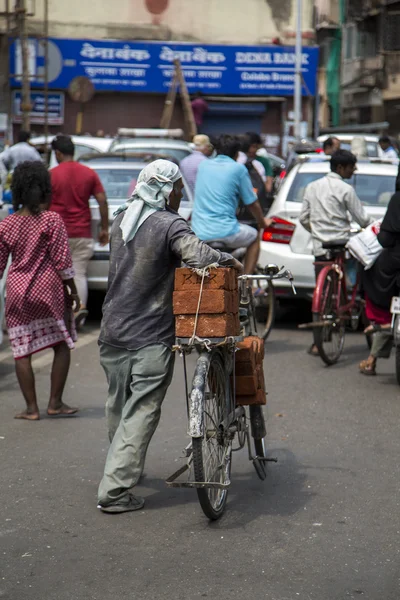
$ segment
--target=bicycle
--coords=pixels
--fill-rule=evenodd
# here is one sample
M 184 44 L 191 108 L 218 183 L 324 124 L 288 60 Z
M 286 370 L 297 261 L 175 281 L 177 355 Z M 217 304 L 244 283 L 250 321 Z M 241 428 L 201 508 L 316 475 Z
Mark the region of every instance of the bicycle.
M 232 458 L 232 453 L 241 449 L 247 444 L 249 460 L 253 463 L 258 477 L 263 481 L 266 477 L 265 463 L 277 459 L 267 457 L 265 443 L 266 429 L 262 406 L 250 406 L 249 418 L 245 406 L 236 406 L 235 395 L 235 352 L 239 341 L 255 327 L 252 283 L 257 277 L 267 281 L 274 279 L 288 278 L 294 290 L 292 274 L 283 268 L 280 271 L 276 265 L 269 265 L 264 275 L 245 275 L 239 276 L 241 336 L 208 340 L 177 339 L 177 347 L 183 358 L 188 425 L 188 431 L 191 441 L 185 449 L 186 463 L 166 480 L 167 486 L 195 488 L 204 514 L 211 520 L 218 520 L 225 510 L 230 482 Z M 196 348 L 198 355 L 190 392 L 188 386 L 186 357 Z M 189 471 L 187 481 L 177 481 L 186 471 Z M 254 452 L 251 447 L 250 431 L 254 441 Z M 236 439 L 237 447 L 233 449 L 233 444 Z
M 266 341 L 270 334 L 275 323 L 276 311 L 276 301 L 275 290 L 271 279 L 267 280 L 263 278 L 258 277 L 253 279 L 256 285 L 254 292 L 254 314 L 257 321 L 263 325 L 263 329 L 260 333 L 261 338 Z M 232 249 L 227 248 L 222 242 L 212 241 L 207 244 L 215 249 L 221 250 L 230 254 L 240 261 L 243 261 L 246 253 L 246 248 Z M 258 264 L 256 268 L 256 274 L 265 275 L 265 268 Z
M 323 267 L 318 276 L 316 287 L 313 294 L 312 309 L 313 322 L 309 325 L 313 327 L 314 342 L 324 363 L 329 366 L 334 364 L 339 360 L 344 347 L 346 324 L 350 325 L 353 330 L 357 330 L 360 322 L 366 323 L 364 304 L 358 294 L 361 276 L 359 271 L 349 299 L 345 271 L 346 240 L 340 240 L 323 244 L 323 249 L 328 250 L 331 260 L 318 263 Z M 367 344 L 371 345 L 371 338 L 367 335 Z

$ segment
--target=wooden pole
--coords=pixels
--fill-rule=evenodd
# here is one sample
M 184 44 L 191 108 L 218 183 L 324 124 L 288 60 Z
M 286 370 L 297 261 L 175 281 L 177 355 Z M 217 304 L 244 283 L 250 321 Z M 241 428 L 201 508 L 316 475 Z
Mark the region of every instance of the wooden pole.
M 179 59 L 175 59 L 174 62 L 175 67 L 180 88 L 180 94 L 181 96 L 184 115 L 187 127 L 188 135 L 191 140 L 197 133 L 197 127 L 195 122 L 192 108 L 190 98 L 183 73 L 181 67 Z
M 177 74 L 175 69 L 174 74 L 167 96 L 165 103 L 163 112 L 160 123 L 160 129 L 169 129 L 171 124 L 172 117 L 175 105 L 177 90 Z
M 19 33 L 21 50 L 22 66 L 22 96 L 21 101 L 22 123 L 22 129 L 26 131 L 30 131 L 30 115 L 32 107 L 31 105 L 30 88 L 29 65 L 29 49 L 26 28 L 26 9 L 25 0 L 18 0 L 16 6 L 17 20 L 19 27 Z
M 48 146 L 49 125 L 48 114 L 49 107 L 48 104 L 48 88 L 49 58 L 48 28 L 48 18 L 49 0 L 44 0 L 44 47 L 45 61 L 44 72 L 45 76 L 44 83 L 45 112 L 44 117 L 44 125 L 45 147 L 45 152 L 46 164 L 48 164 L 50 154 Z

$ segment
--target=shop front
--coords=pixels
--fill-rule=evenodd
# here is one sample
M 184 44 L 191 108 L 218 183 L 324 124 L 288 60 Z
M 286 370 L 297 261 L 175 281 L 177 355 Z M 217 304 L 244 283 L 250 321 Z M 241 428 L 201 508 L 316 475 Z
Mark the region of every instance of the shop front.
M 179 58 L 189 93 L 201 92 L 210 105 L 205 115 L 204 131 L 216 134 L 225 131 L 237 133 L 249 130 L 279 135 L 283 132 L 283 120 L 287 118 L 282 107 L 289 109 L 294 90 L 295 53 L 293 47 L 273 46 L 246 46 L 194 44 L 171 42 L 110 41 L 53 38 L 49 41 L 48 87 L 53 97 L 54 106 L 57 110 L 57 123 L 49 118 L 50 130 L 74 133 L 77 114 L 83 107 L 71 101 L 66 91 L 74 77 L 85 76 L 91 80 L 96 92 L 92 100 L 84 106 L 83 132 L 94 133 L 100 129 L 113 136 L 119 127 L 159 127 L 165 100 L 173 75 L 175 58 Z M 43 115 L 39 114 L 42 107 L 44 80 L 45 75 L 43 41 L 30 39 L 29 44 L 29 61 L 32 93 L 39 108 L 32 122 L 39 133 Z M 318 58 L 318 47 L 304 47 L 302 57 L 303 94 L 305 107 L 310 104 L 315 93 Z M 10 73 L 21 73 L 21 55 L 19 43 L 15 41 L 10 50 Z M 183 115 L 179 102 L 173 116 L 172 126 L 183 126 Z M 12 90 L 19 91 L 21 84 L 20 77 L 10 81 Z M 18 123 L 18 111 L 14 109 L 13 120 Z M 18 100 L 12 104 L 18 106 Z

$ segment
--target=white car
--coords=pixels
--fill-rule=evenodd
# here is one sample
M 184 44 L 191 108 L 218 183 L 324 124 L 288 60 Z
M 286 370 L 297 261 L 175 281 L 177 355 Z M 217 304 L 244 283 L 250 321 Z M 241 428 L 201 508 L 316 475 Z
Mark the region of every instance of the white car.
M 72 135 L 71 137 L 75 147 L 75 153 L 74 157 L 77 161 L 81 155 L 92 153 L 100 153 L 107 152 L 113 142 L 113 138 L 104 138 L 88 136 L 82 136 Z M 35 147 L 45 146 L 45 136 L 39 136 L 30 139 L 30 143 Z M 54 151 L 51 151 L 49 166 L 50 169 L 57 166 L 57 163 Z M 55 136 L 50 134 L 47 138 L 47 143 L 50 145 Z
M 378 143 L 379 139 L 379 136 L 371 134 L 353 133 L 334 133 L 330 134 L 325 134 L 318 137 L 316 140 L 322 144 L 324 141 L 330 137 L 334 137 L 340 140 L 341 144 L 341 149 L 345 150 L 352 151 L 352 143 L 355 138 L 363 138 L 366 144 L 367 156 L 370 158 L 382 158 L 380 148 Z
M 82 164 L 94 169 L 99 176 L 105 190 L 108 202 L 109 220 L 110 228 L 113 222 L 115 211 L 129 198 L 135 186 L 139 173 L 148 163 L 132 158 L 123 159 L 119 156 L 114 158 L 109 154 L 104 156 L 100 155 L 82 156 Z M 99 207 L 95 199 L 91 199 L 90 205 L 92 220 L 92 233 L 95 244 L 94 253 L 88 268 L 88 281 L 89 289 L 106 291 L 108 278 L 110 246 L 101 246 L 98 242 L 98 237 L 100 226 L 100 214 Z M 193 207 L 193 197 L 189 187 L 185 184 L 179 214 L 189 221 Z
M 311 236 L 299 222 L 303 198 L 306 186 L 313 181 L 322 177 L 330 171 L 330 162 L 326 161 L 319 162 L 305 162 L 298 164 L 293 168 L 285 179 L 267 215 L 275 219 L 276 223 L 264 231 L 261 243 L 260 264 L 276 263 L 280 266 L 284 266 L 291 270 L 293 274 L 298 296 L 311 298 L 315 286 L 314 261 Z M 354 187 L 358 196 L 369 214 L 375 218 L 382 218 L 385 214 L 388 203 L 395 191 L 395 183 L 397 172 L 397 165 L 358 161 L 354 177 L 349 181 Z M 290 283 L 280 279 L 276 286 L 278 296 L 291 296 Z
M 122 139 L 116 139 L 112 144 L 109 151 L 115 153 L 125 152 L 131 154 L 135 152 L 139 153 L 148 152 L 153 152 L 168 155 L 175 158 L 178 163 L 179 163 L 188 155 L 193 152 L 190 144 L 182 140 L 165 138 L 136 137 L 138 138 Z

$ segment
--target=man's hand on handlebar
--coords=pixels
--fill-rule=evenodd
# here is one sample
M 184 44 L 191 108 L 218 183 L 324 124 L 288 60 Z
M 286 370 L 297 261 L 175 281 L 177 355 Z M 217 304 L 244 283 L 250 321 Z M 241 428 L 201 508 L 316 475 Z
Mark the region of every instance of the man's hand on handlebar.
M 244 268 L 243 264 L 239 261 L 237 259 L 233 258 L 233 262 L 230 266 L 239 272 L 239 274 L 244 272 Z

